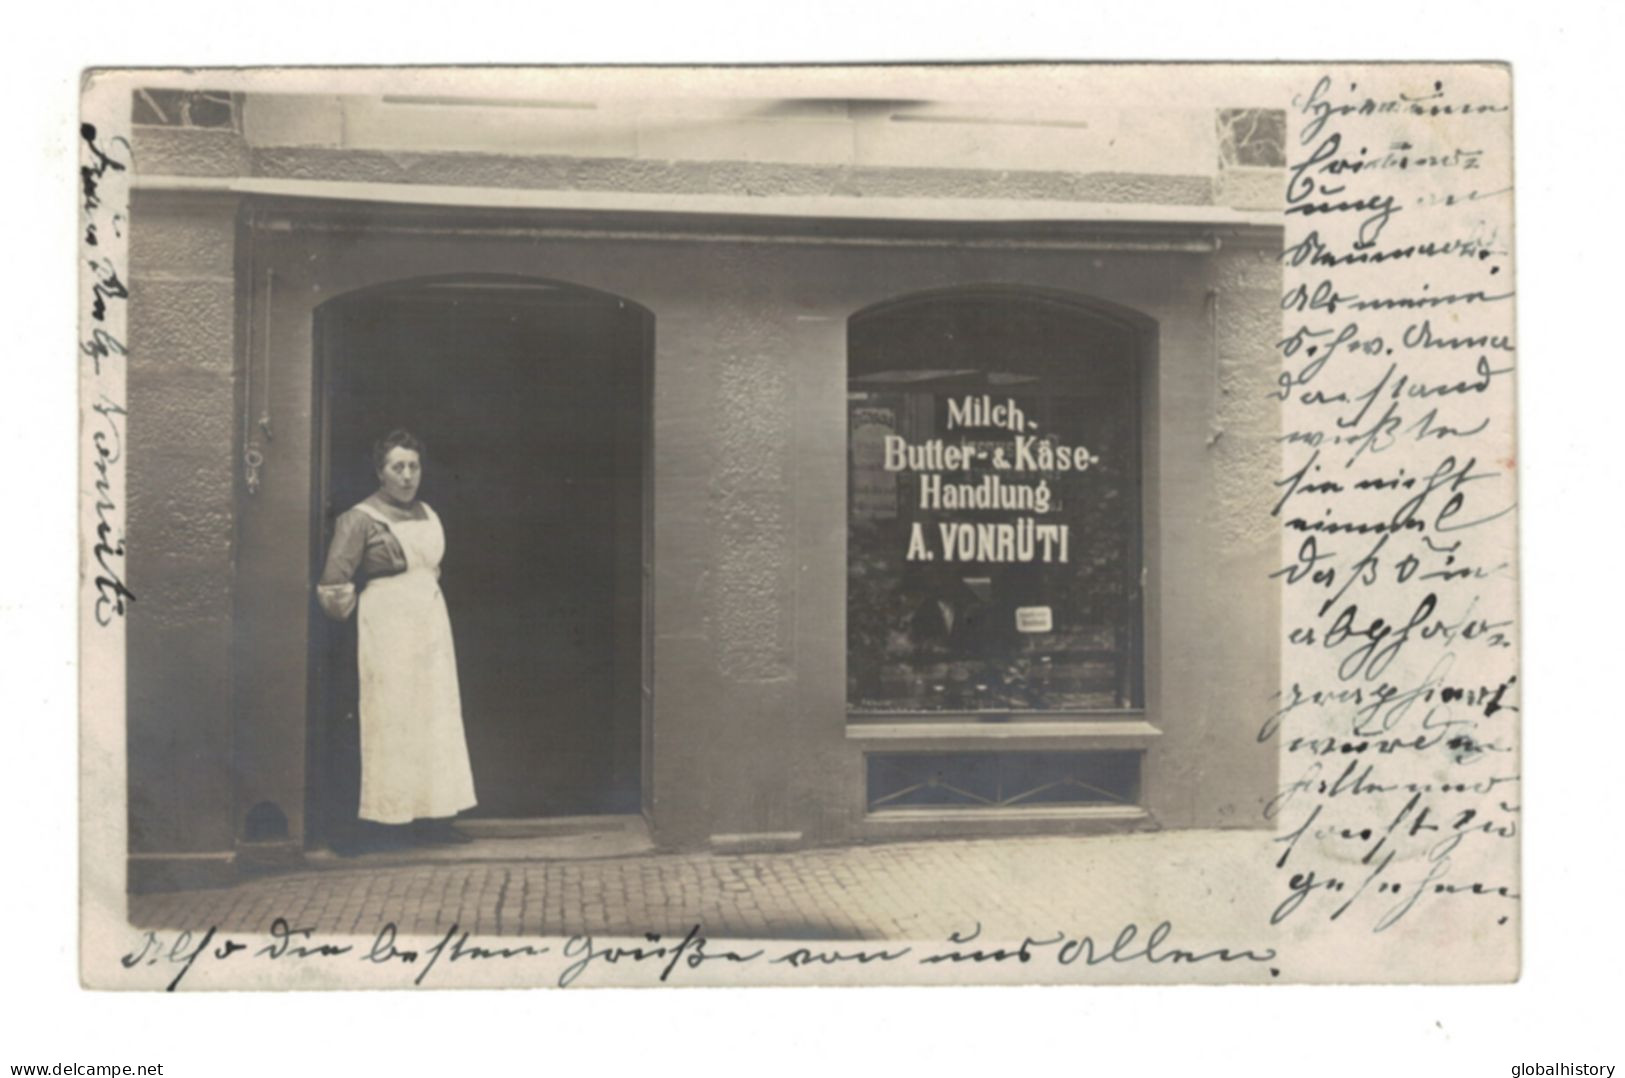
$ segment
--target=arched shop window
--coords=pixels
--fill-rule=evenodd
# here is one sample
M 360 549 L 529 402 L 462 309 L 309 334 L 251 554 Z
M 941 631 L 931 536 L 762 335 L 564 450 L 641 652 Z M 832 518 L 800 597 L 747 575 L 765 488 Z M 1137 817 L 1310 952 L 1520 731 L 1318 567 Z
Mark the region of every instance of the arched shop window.
M 1143 703 L 1139 337 L 1130 323 L 1044 294 L 982 289 L 911 297 L 859 312 L 849 321 L 848 706 L 854 714 L 1075 712 L 1138 709 Z

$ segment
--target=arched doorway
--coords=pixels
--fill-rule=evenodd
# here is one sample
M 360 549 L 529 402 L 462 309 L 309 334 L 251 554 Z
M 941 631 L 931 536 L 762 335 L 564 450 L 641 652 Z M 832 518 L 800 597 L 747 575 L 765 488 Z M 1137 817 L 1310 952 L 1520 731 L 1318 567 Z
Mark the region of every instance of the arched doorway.
M 313 485 L 323 549 L 334 518 L 376 488 L 369 451 L 374 438 L 397 426 L 412 430 L 427 446 L 422 494 L 443 520 L 448 537 L 442 580 L 456 640 L 465 722 L 480 804 L 472 815 L 507 819 L 637 812 L 640 805 L 648 387 L 653 324 L 647 310 L 614 296 L 569 285 L 518 278 L 473 276 L 399 283 L 338 297 L 318 308 L 315 324 L 319 451 Z M 318 678 L 311 752 L 311 806 L 316 838 L 333 840 L 355 819 L 354 623 L 320 625 L 312 640 Z

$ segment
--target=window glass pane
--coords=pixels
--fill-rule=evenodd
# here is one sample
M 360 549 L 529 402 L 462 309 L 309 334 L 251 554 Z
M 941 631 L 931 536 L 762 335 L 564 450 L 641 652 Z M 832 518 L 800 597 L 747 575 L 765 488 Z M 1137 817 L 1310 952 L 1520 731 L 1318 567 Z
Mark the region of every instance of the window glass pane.
M 1035 298 L 979 295 L 938 298 L 890 307 L 854 318 L 849 341 L 848 702 L 857 711 L 929 711 L 1094 710 L 1140 706 L 1138 379 L 1134 337 L 1125 327 L 1072 306 Z

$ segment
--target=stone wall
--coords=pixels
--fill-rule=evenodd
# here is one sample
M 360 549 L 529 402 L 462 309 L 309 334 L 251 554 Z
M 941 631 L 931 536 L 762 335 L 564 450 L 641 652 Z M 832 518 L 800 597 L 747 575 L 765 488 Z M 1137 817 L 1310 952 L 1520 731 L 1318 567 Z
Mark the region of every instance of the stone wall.
M 132 215 L 128 386 L 130 502 L 128 524 L 131 586 L 138 596 L 128 616 L 128 742 L 130 777 L 130 839 L 132 854 L 199 854 L 185 871 L 206 876 L 223 866 L 232 846 L 234 812 L 231 752 L 235 468 L 237 421 L 235 270 L 236 205 L 233 199 L 193 198 L 156 204 L 138 195 Z M 138 857 L 133 871 L 147 871 Z

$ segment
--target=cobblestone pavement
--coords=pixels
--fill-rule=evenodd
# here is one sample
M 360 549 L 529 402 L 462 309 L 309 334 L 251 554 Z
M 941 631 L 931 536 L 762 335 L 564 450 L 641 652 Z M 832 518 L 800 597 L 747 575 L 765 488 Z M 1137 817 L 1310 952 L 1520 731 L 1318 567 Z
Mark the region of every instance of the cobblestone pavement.
M 1258 903 L 1239 891 L 1269 852 L 1269 836 L 1256 832 L 1168 832 L 1131 835 L 1012 838 L 917 842 L 759 854 L 665 853 L 564 860 L 492 859 L 502 844 L 477 841 L 460 860 L 371 865 L 354 862 L 249 881 L 230 888 L 131 897 L 131 923 L 141 928 L 198 928 L 212 925 L 228 931 L 265 932 L 276 917 L 321 934 L 369 934 L 390 921 L 405 935 L 439 935 L 455 924 L 480 936 L 632 935 L 647 932 L 680 935 L 696 923 L 714 937 L 805 939 L 940 939 L 981 926 L 990 938 L 1155 920 L 1163 910 L 1178 910 L 1182 928 L 1198 933 L 1257 929 Z

